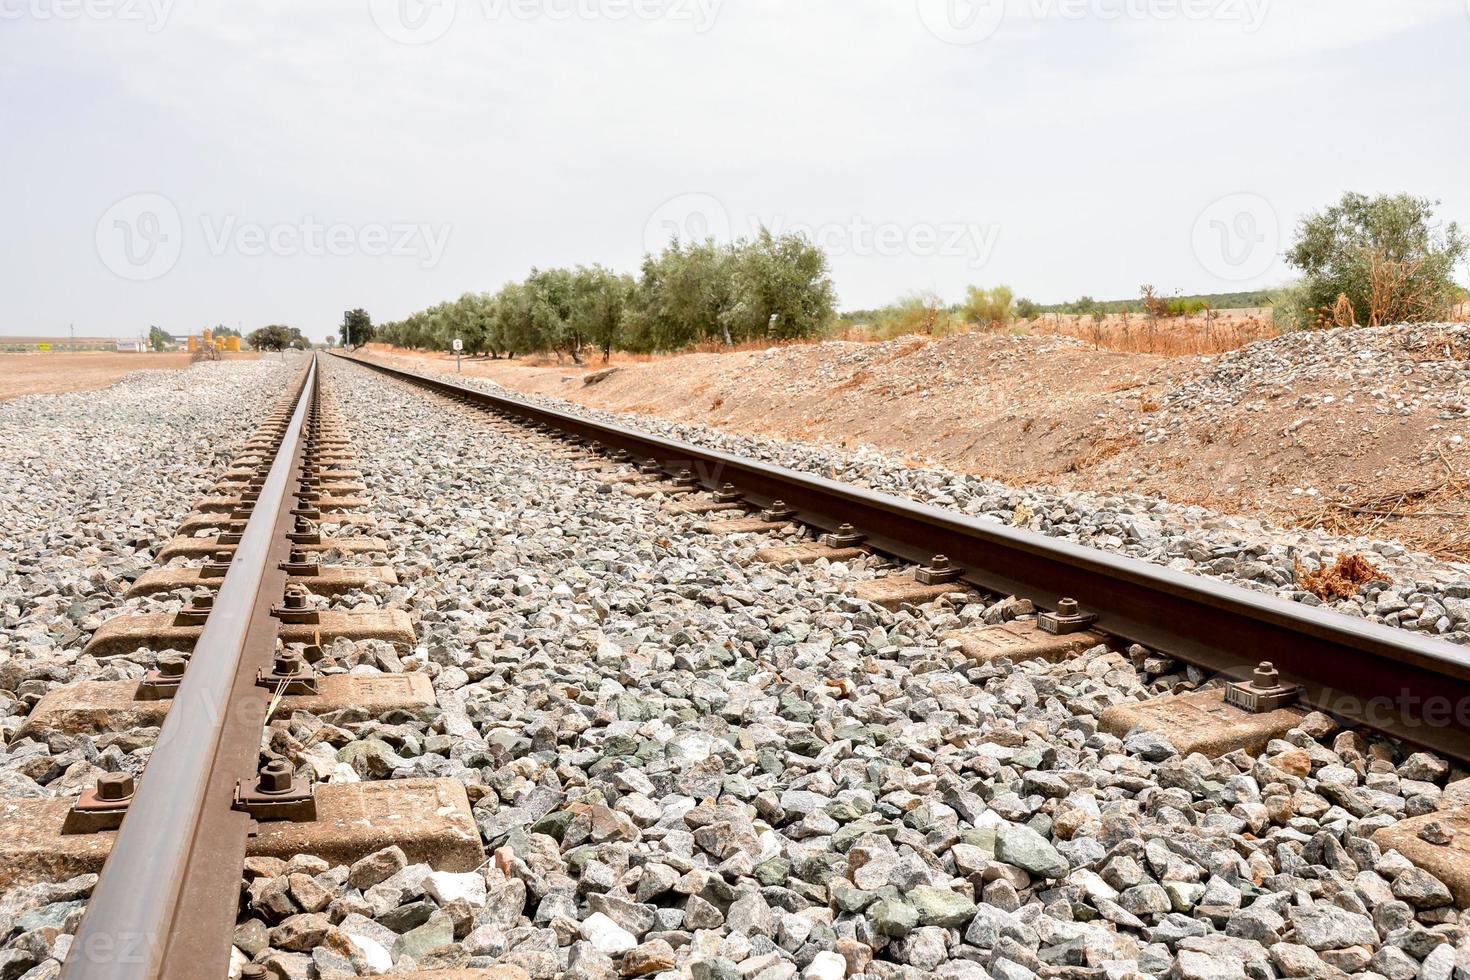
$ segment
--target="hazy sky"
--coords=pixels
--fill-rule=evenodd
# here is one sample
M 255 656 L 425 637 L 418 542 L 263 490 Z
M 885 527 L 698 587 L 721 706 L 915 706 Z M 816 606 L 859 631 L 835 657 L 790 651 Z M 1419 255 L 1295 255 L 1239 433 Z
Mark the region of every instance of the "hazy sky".
M 1298 218 L 1349 190 L 1406 192 L 1443 199 L 1442 215 L 1470 224 L 1470 128 L 1466 103 L 1470 8 L 1465 0 L 350 0 L 0 0 L 0 170 L 5 186 L 0 242 L 0 334 L 134 335 L 152 323 L 181 334 L 207 322 L 292 324 L 320 339 L 355 305 L 383 320 L 525 275 L 531 266 L 600 262 L 627 271 L 674 229 L 727 236 L 759 226 L 806 230 L 828 248 L 843 308 L 876 306 L 918 288 L 959 300 L 966 284 L 1007 284 L 1038 301 L 1135 296 L 1144 281 L 1172 293 L 1272 286 L 1288 277 L 1279 257 Z

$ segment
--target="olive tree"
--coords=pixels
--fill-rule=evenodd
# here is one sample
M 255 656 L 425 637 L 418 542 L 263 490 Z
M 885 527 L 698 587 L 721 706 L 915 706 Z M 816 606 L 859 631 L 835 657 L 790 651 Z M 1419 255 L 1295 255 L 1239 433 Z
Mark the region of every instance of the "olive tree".
M 1455 223 L 1437 224 L 1434 211 L 1439 202 L 1404 194 L 1371 196 L 1349 192 L 1336 204 L 1303 219 L 1286 259 L 1302 272 L 1302 306 L 1318 318 L 1372 325 L 1399 322 L 1427 322 L 1447 317 L 1459 294 L 1454 278 L 1456 264 L 1466 256 L 1467 244 Z M 1309 325 L 1299 322 L 1285 326 Z

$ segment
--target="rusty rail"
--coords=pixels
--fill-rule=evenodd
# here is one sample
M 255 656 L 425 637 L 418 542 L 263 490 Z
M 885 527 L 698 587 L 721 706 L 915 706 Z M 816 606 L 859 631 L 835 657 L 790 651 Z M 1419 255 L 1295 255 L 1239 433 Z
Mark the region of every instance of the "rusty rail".
M 279 568 L 289 551 L 291 489 L 299 477 L 306 420 L 317 391 L 317 365 L 314 357 L 301 379 L 294 410 L 171 707 L 63 967 L 63 980 L 138 980 L 158 977 L 193 980 L 227 974 L 251 816 L 232 808 L 237 780 L 254 777 L 269 697 L 254 684 L 257 668 L 269 664 L 277 638 L 270 607 L 281 598 L 287 574 Z
M 1062 597 L 1074 597 L 1104 633 L 1163 652 L 1214 673 L 1244 680 L 1261 660 L 1272 660 L 1286 682 L 1302 685 L 1304 703 L 1344 719 L 1460 759 L 1470 759 L 1470 651 L 1447 642 L 1023 530 L 777 466 L 473 389 L 444 380 L 353 357 L 344 359 L 428 389 L 464 400 L 521 422 L 540 425 L 657 463 L 669 475 L 688 469 L 707 490 L 732 484 L 748 504 L 763 506 L 782 500 L 800 522 L 828 532 L 848 523 L 867 534 L 866 545 L 883 554 L 921 564 L 942 553 L 964 568 L 962 579 L 986 592 L 1030 598 L 1039 609 L 1054 609 Z

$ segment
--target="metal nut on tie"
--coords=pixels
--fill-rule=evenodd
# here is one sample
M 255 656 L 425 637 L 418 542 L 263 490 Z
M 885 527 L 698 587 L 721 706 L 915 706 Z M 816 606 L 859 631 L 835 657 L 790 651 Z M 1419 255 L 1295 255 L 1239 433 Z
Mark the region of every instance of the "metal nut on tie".
M 120 804 L 131 800 L 135 791 L 135 779 L 130 773 L 106 773 L 98 777 L 96 781 L 96 795 L 98 800 L 107 802 Z
M 272 608 L 272 615 L 284 623 L 293 624 L 306 624 L 319 622 L 319 611 L 309 606 L 309 592 L 300 584 L 290 584 L 285 590 L 282 603 Z
M 1056 610 L 1052 612 L 1040 612 L 1037 616 L 1037 627 L 1043 631 L 1055 635 L 1065 635 L 1085 630 L 1096 621 L 1096 615 L 1082 611 L 1078 602 L 1072 598 L 1063 598 L 1058 601 Z
M 1283 684 L 1279 672 L 1271 661 L 1263 661 L 1253 671 L 1251 680 L 1232 682 L 1226 685 L 1224 693 L 1224 702 L 1251 713 L 1264 713 L 1290 706 L 1298 700 L 1301 690 L 1300 686 Z
M 254 780 L 241 780 L 236 783 L 234 809 L 248 813 L 257 820 L 276 820 L 309 821 L 316 818 L 314 790 L 310 780 L 297 782 L 292 765 L 284 759 L 278 757 L 270 759 L 261 766 Z
M 819 543 L 832 548 L 845 548 L 857 546 L 866 539 L 866 535 L 849 523 L 843 523 L 835 531 L 822 535 L 819 539 Z
M 201 569 L 201 577 L 208 578 L 218 578 L 226 575 L 234 552 L 225 549 L 215 550 L 210 558 L 204 564 Z
M 784 500 L 777 499 L 773 501 L 769 507 L 761 512 L 760 516 L 762 520 L 768 523 L 778 523 L 790 520 L 797 513 L 794 509 L 788 506 Z
M 290 792 L 294 785 L 294 772 L 289 763 L 282 759 L 271 759 L 259 769 L 256 788 L 259 793 L 273 795 L 283 795 Z
M 213 607 L 214 599 L 214 592 L 208 589 L 200 589 L 190 598 L 189 602 L 180 609 L 176 618 L 181 625 L 199 625 L 206 621 Z
M 932 557 L 928 565 L 918 568 L 915 572 L 914 578 L 917 583 L 927 585 L 945 584 L 956 581 L 961 577 L 964 570 L 952 564 L 948 557 L 941 553 Z
M 257 671 L 256 686 L 284 695 L 308 695 L 317 693 L 317 675 L 308 663 L 311 658 L 321 660 L 320 647 L 311 646 L 302 651 L 288 650 L 280 642 L 272 661 L 270 672 Z
M 314 521 L 302 515 L 297 515 L 293 529 L 287 536 L 290 541 L 297 544 L 316 544 L 321 542 L 321 535 L 319 527 Z
M 135 780 L 129 773 L 105 773 L 97 779 L 93 787 L 83 789 L 78 799 L 68 811 L 62 825 L 62 835 L 90 834 L 119 829 L 135 792 Z
M 307 577 L 320 575 L 320 563 L 312 560 L 304 549 L 293 547 L 289 553 L 287 561 L 280 563 L 280 568 L 290 575 Z

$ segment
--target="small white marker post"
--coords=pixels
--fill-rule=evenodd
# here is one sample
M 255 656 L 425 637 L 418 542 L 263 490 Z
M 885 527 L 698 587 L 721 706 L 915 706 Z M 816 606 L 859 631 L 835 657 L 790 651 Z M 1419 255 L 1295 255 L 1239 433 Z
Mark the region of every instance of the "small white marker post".
M 460 355 L 463 348 L 463 344 L 461 339 L 455 338 L 452 343 L 453 349 L 456 354 L 456 372 L 461 374 L 460 363 Z

